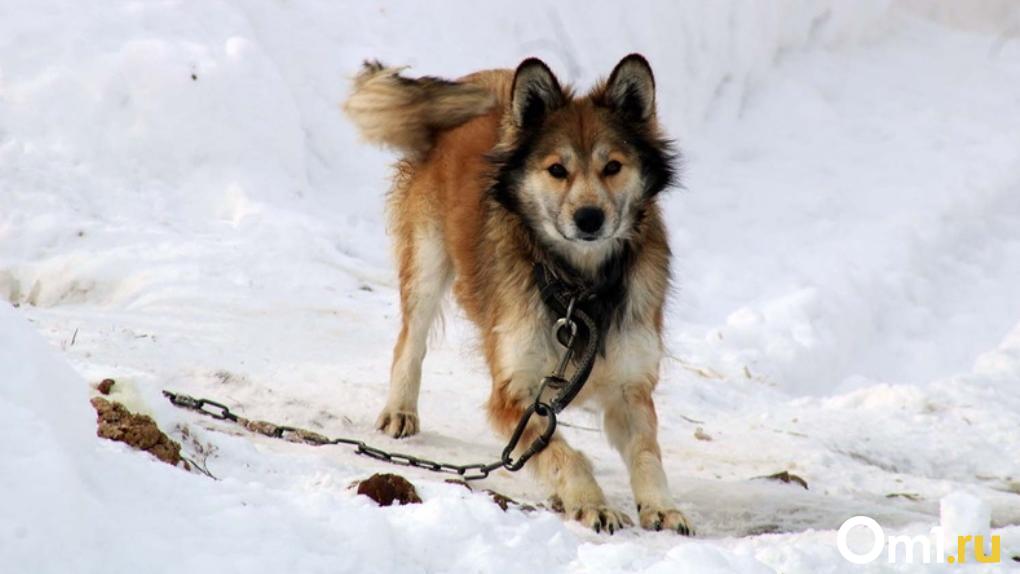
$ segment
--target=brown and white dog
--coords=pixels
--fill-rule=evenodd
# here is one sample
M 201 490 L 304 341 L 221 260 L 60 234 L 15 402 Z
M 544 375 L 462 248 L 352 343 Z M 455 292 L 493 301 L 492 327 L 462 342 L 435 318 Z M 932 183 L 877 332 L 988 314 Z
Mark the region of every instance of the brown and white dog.
M 479 329 L 493 384 L 487 412 L 496 431 L 508 437 L 562 351 L 551 330 L 556 317 L 540 298 L 533 270 L 539 264 L 560 280 L 596 292 L 586 311 L 601 324 L 603 347 L 588 382 L 574 403 L 596 403 L 604 412 L 604 431 L 627 465 L 642 527 L 690 533 L 690 527 L 670 496 L 657 439 L 657 417 L 652 398 L 662 354 L 663 307 L 669 284 L 669 247 L 656 196 L 673 182 L 675 157 L 656 120 L 654 76 L 647 61 L 636 53 L 622 59 L 606 80 L 581 97 L 562 86 L 544 62 L 530 58 L 513 70 L 485 70 L 454 81 L 400 76 L 400 70 L 366 62 L 344 108 L 367 140 L 402 151 L 388 205 L 399 266 L 402 326 L 394 351 L 388 400 L 378 420 L 379 429 L 396 438 L 417 434 L 421 368 L 430 327 L 451 284 L 460 305 Z M 561 499 L 567 515 L 595 529 L 612 532 L 632 523 L 627 514 L 609 506 L 586 457 L 556 433 L 548 447 L 528 463 Z M 545 424 L 537 420 L 520 442 L 526 446 Z

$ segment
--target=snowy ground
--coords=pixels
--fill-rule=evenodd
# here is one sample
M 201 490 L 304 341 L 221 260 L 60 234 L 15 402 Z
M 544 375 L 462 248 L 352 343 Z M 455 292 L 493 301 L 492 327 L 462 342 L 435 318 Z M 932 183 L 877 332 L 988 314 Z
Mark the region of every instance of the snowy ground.
M 955 571 L 960 566 L 850 565 L 835 550 L 836 529 L 850 516 L 867 513 L 891 532 L 924 533 L 939 520 L 939 499 L 955 490 L 973 493 L 990 506 L 1004 561 L 982 571 L 1009 572 L 1020 545 L 1020 12 L 1010 1 L 675 2 L 633 7 L 514 3 L 483 10 L 466 1 L 435 4 L 223 1 L 217 3 L 6 1 L 0 7 L 0 294 L 14 305 L 0 307 L 0 572 L 618 572 L 781 573 Z M 246 415 L 367 440 L 375 445 L 461 462 L 487 461 L 501 449 L 480 410 L 489 386 L 470 326 L 453 306 L 425 364 L 421 434 L 399 444 L 371 430 L 384 393 L 398 316 L 382 213 L 389 155 L 360 145 L 337 108 L 356 63 L 366 56 L 448 77 L 539 55 L 566 79 L 586 86 L 630 50 L 646 53 L 658 73 L 661 115 L 687 154 L 684 188 L 669 195 L 666 207 L 678 264 L 668 323 L 670 355 L 657 396 L 664 454 L 673 491 L 700 533 L 696 540 L 634 530 L 601 537 L 548 513 L 503 512 L 484 497 L 419 471 L 400 471 L 420 487 L 425 504 L 381 510 L 349 490 L 350 482 L 387 468 L 338 448 L 316 449 L 250 436 L 169 406 L 158 394 L 162 388 L 219 398 Z M 171 468 L 96 437 L 89 386 L 107 376 L 118 380 L 120 401 L 155 416 L 163 428 L 192 435 L 184 450 L 213 449 L 207 465 L 218 481 Z M 568 414 L 567 436 L 589 454 L 612 502 L 632 507 L 624 469 L 597 429 L 599 419 L 583 411 Z M 498 474 L 484 485 L 531 504 L 546 496 L 526 475 Z M 753 479 L 783 469 L 804 477 L 811 489 Z

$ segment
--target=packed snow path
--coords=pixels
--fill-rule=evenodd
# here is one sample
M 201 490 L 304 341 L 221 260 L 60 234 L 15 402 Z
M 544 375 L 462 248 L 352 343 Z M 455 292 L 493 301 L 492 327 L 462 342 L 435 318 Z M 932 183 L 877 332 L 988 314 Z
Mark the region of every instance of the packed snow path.
M 90 12 L 73 2 L 4 7 L 0 31 L 0 294 L 19 307 L 0 314 L 0 430 L 5 438 L 0 473 L 7 502 L 0 514 L 0 570 L 5 572 L 180 571 L 558 571 L 857 572 L 836 553 L 834 530 L 851 515 L 868 514 L 888 528 L 921 534 L 937 522 L 940 497 L 964 489 L 988 502 L 1006 555 L 1020 550 L 1020 330 L 1020 9 L 989 1 L 969 10 L 869 2 L 831 8 L 824 3 L 668 3 L 623 14 L 542 6 L 542 22 L 503 6 L 486 15 L 452 3 L 442 7 L 265 4 L 240 0 L 195 8 L 135 2 Z M 372 430 L 384 396 L 399 306 L 381 213 L 390 156 L 357 143 L 338 109 L 349 75 L 364 56 L 415 66 L 415 72 L 453 76 L 538 54 L 568 81 L 586 86 L 630 50 L 646 53 L 658 74 L 660 114 L 686 154 L 684 186 L 666 199 L 677 285 L 668 316 L 669 355 L 657 396 L 664 458 L 675 496 L 698 530 L 698 540 L 631 529 L 612 537 L 594 535 L 549 513 L 502 512 L 484 498 L 421 471 L 399 471 L 420 486 L 425 505 L 381 510 L 349 491 L 351 481 L 388 468 L 339 448 L 313 449 L 251 436 L 171 407 L 158 395 L 162 387 L 223 400 L 245 415 L 363 439 L 374 445 L 457 462 L 489 461 L 501 450 L 481 411 L 489 385 L 471 327 L 452 304 L 424 365 L 421 435 L 397 443 Z M 150 412 L 194 454 L 203 449 L 216 480 L 178 472 L 95 437 L 87 384 L 114 377 L 131 407 Z M 613 504 L 633 507 L 624 466 L 600 434 L 598 416 L 577 410 L 565 416 L 567 437 L 590 456 Z M 500 474 L 483 485 L 527 503 L 542 502 L 546 493 L 525 475 Z M 754 478 L 784 470 L 805 478 L 810 490 Z

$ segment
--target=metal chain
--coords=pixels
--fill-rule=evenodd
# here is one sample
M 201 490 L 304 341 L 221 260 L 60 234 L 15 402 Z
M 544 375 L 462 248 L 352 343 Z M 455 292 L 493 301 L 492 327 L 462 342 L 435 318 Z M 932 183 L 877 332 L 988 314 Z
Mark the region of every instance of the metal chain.
M 525 409 L 498 461 L 461 465 L 434 461 L 407 454 L 387 451 L 373 447 L 360 440 L 347 438 L 331 438 L 309 430 L 242 417 L 232 412 L 229 407 L 217 401 L 164 390 L 163 395 L 175 406 L 196 411 L 216 419 L 234 423 L 248 430 L 269 437 L 316 446 L 329 445 L 353 445 L 355 454 L 366 456 L 379 461 L 436 472 L 456 475 L 467 481 L 485 479 L 493 471 L 500 468 L 515 472 L 523 468 L 527 461 L 547 447 L 556 429 L 558 413 L 566 407 L 586 382 L 597 353 L 598 337 L 594 322 L 583 311 L 575 308 L 577 296 L 570 296 L 565 316 L 555 321 L 552 336 L 566 348 L 553 373 L 542 379 L 533 403 Z M 577 319 L 581 321 L 588 331 L 587 343 L 574 376 L 568 381 L 564 375 L 573 355 L 578 331 Z M 514 459 L 513 454 L 526 431 L 531 419 L 535 415 L 546 419 L 544 430 Z M 546 403 L 542 397 L 547 388 L 559 391 L 555 397 Z
M 402 453 L 388 452 L 371 446 L 360 440 L 347 438 L 330 438 L 316 432 L 291 426 L 279 425 L 266 421 L 249 419 L 233 413 L 226 405 L 212 400 L 164 390 L 163 395 L 175 406 L 194 410 L 216 419 L 232 422 L 250 431 L 270 437 L 314 446 L 331 445 L 349 445 L 355 447 L 354 453 L 388 463 L 457 475 L 466 480 L 477 480 L 485 478 L 494 470 L 503 466 L 503 460 L 488 464 L 476 464 L 458 465 L 433 461 Z

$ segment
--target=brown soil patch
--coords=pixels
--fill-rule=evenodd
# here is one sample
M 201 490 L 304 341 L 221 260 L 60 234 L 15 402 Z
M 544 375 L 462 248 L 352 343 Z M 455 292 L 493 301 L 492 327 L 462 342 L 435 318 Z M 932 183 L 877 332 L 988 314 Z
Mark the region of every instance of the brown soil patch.
M 110 401 L 102 397 L 95 397 L 90 401 L 97 412 L 98 429 L 97 433 L 98 437 L 125 443 L 132 447 L 149 453 L 162 461 L 175 466 L 181 462 L 180 445 L 161 431 L 151 417 L 130 412 L 122 404 Z

